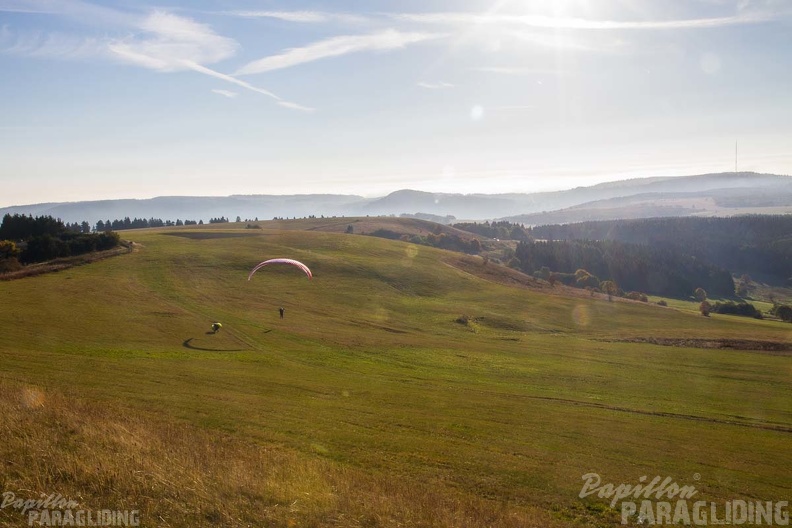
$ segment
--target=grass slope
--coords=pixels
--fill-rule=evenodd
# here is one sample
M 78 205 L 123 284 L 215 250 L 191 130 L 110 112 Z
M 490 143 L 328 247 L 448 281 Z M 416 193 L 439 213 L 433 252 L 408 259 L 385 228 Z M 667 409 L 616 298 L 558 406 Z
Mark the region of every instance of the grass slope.
M 19 468 L 4 481 L 6 489 L 83 493 L 108 506 L 140 504 L 146 525 L 363 526 L 529 526 L 618 524 L 618 515 L 605 506 L 607 499 L 578 499 L 583 473 L 598 472 L 606 483 L 635 483 L 641 475 L 671 476 L 681 484 L 695 484 L 704 499 L 786 499 L 791 485 L 792 367 L 788 353 L 673 347 L 624 340 L 675 337 L 792 342 L 789 324 L 723 316 L 708 318 L 657 306 L 553 294 L 536 286 L 511 287 L 513 272 L 432 248 L 360 236 L 321 232 L 304 220 L 300 230 L 206 226 L 133 232 L 140 249 L 130 254 L 48 275 L 0 283 L 0 375 L 6 386 L 5 460 L 35 444 L 51 449 L 49 477 L 43 478 L 41 464 Z M 140 489 L 133 477 L 119 478 L 100 488 L 77 484 L 107 478 L 107 472 L 134 472 L 137 466 L 184 474 L 151 492 Z M 268 267 L 246 282 L 247 271 L 262 259 L 283 256 L 299 259 L 312 267 L 313 282 L 292 268 Z M 252 487 L 248 501 L 204 508 L 196 482 L 216 495 L 234 496 L 259 476 L 269 484 Z M 61 465 L 77 465 L 94 451 L 108 464 L 85 472 L 84 480 L 63 477 Z M 259 457 L 263 448 L 280 456 L 270 470 L 284 479 L 280 489 Z M 34 413 L 19 395 L 34 390 L 50 396 Z M 187 464 L 190 452 L 211 453 L 223 437 L 229 442 L 223 452 Z M 57 441 L 61 427 L 84 440 L 78 446 Z M 157 449 L 170 434 L 190 442 Z M 218 335 L 206 334 L 215 319 L 225 325 Z M 226 464 L 241 475 L 235 481 L 222 473 Z M 84 415 L 68 411 L 69 400 L 86 409 Z M 302 491 L 288 469 L 305 476 Z M 189 506 L 174 509 L 174 495 Z M 471 319 L 467 326 L 456 322 L 463 313 Z M 278 319 L 278 305 L 286 307 L 285 319 Z M 298 508 L 274 508 L 297 500 Z M 32 432 L 44 426 L 53 434 Z

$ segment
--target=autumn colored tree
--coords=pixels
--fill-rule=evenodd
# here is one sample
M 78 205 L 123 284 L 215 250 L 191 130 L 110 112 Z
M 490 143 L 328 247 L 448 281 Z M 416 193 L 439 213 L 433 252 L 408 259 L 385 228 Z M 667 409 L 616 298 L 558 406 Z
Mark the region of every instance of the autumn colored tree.
M 612 296 L 618 295 L 620 290 L 618 286 L 613 280 L 607 280 L 600 283 L 600 290 L 608 295 L 608 300 L 612 302 Z

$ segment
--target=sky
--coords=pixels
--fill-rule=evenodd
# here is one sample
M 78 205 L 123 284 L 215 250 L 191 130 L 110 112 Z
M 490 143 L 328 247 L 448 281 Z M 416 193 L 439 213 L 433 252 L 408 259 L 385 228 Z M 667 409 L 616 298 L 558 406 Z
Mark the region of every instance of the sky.
M 181 195 L 282 194 L 332 193 L 377 196 L 405 188 L 435 192 L 486 193 L 547 191 L 638 177 L 687 175 L 736 170 L 792 175 L 792 2 L 785 0 L 411 0 L 390 1 L 216 0 L 179 1 L 0 0 L 0 207 L 35 203 Z

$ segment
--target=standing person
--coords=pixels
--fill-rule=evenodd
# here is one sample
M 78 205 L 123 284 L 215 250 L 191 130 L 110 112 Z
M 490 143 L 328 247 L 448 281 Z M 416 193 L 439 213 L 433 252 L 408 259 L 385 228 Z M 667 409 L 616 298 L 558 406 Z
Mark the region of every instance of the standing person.
M 283 307 L 279 307 L 280 320 L 284 318 L 284 314 L 285 310 Z

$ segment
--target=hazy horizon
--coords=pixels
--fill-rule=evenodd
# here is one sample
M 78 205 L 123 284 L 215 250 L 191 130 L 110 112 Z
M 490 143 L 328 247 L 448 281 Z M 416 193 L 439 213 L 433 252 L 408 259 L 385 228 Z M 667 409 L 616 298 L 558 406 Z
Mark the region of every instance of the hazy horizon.
M 40 203 L 183 196 L 346 194 L 376 197 L 401 189 L 468 194 L 526 193 L 559 190 L 639 177 L 678 176 L 734 171 L 748 171 L 792 175 L 792 108 L 788 106 L 790 35 L 792 5 L 778 0 L 711 0 L 655 2 L 647 0 L 463 1 L 384 2 L 373 8 L 364 3 L 253 1 L 174 1 L 153 5 L 101 0 L 0 0 L 0 112 L 0 178 L 2 207 Z
M 394 189 L 381 193 L 366 194 L 362 193 L 326 192 L 278 193 L 241 193 L 219 194 L 181 194 L 157 195 L 134 197 L 123 197 L 77 200 L 52 200 L 37 202 L 10 204 L 0 203 L 0 209 L 51 203 L 75 203 L 105 201 L 138 200 L 149 200 L 159 198 L 222 198 L 238 196 L 281 196 L 286 197 L 295 196 L 326 195 L 358 197 L 369 200 L 385 197 L 393 193 L 401 191 L 409 191 L 466 196 L 479 195 L 531 194 L 536 193 L 569 191 L 581 187 L 593 187 L 599 184 L 622 183 L 638 180 L 657 178 L 654 176 L 630 178 L 592 182 L 588 185 L 523 192 L 519 191 L 515 192 L 508 191 L 500 192 L 458 192 L 452 189 L 440 190 L 428 190 L 413 188 L 402 188 Z M 689 174 L 691 175 L 669 176 L 667 178 L 705 176 L 709 174 Z M 772 176 L 792 177 L 792 175 L 778 174 Z M 734 174 L 733 172 L 711 173 L 714 174 Z M 751 171 L 740 171 L 747 173 L 752 173 Z M 768 174 L 766 173 L 753 173 L 756 174 Z

